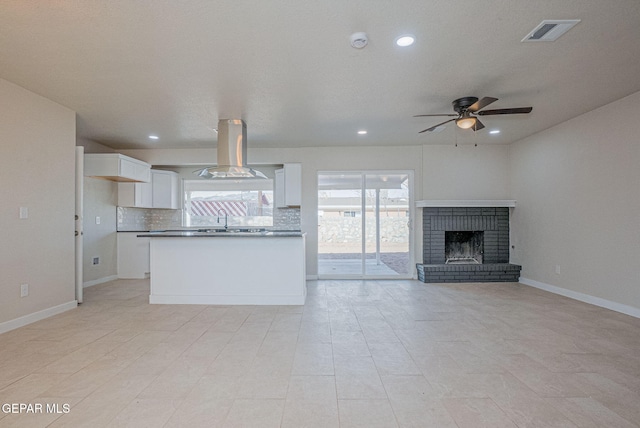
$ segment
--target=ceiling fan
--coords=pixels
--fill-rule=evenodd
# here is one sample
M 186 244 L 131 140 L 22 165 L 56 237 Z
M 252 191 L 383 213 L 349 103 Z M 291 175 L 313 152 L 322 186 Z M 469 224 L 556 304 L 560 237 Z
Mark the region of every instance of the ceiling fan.
M 499 99 L 491 97 L 485 97 L 479 100 L 477 97 L 463 97 L 452 101 L 453 109 L 457 114 L 432 114 L 416 115 L 413 117 L 430 117 L 445 116 L 456 117 L 418 132 L 421 133 L 433 131 L 440 126 L 450 122 L 455 121 L 457 126 L 463 129 L 470 129 L 477 131 L 485 127 L 477 116 L 494 115 L 525 114 L 532 112 L 532 107 L 511 108 L 487 110 L 481 110 Z

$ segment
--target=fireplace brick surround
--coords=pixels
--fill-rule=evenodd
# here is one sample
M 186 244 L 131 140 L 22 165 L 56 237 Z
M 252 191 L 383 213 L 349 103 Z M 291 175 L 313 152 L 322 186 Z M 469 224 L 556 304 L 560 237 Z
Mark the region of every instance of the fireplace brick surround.
M 520 275 L 521 266 L 509 263 L 509 207 L 423 207 L 423 264 L 417 264 L 418 279 L 425 282 L 517 282 Z M 446 264 L 445 255 L 445 235 L 446 231 L 484 231 L 484 251 L 482 264 Z

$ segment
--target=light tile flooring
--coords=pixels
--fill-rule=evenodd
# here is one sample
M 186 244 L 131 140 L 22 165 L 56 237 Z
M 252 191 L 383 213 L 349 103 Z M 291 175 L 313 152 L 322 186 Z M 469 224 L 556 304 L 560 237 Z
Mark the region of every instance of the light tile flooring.
M 318 259 L 318 273 L 321 275 L 358 275 L 362 276 L 363 267 L 361 259 Z M 366 264 L 365 269 L 367 275 L 376 276 L 398 276 L 398 273 L 383 263 L 378 264 L 375 259 L 365 259 Z
M 513 283 L 485 284 L 427 285 L 414 281 L 311 281 L 305 307 L 148 305 L 148 281 L 129 280 L 105 284 L 86 289 L 86 301 L 76 310 L 0 335 L 0 403 L 60 404 L 60 413 L 0 414 L 0 426 L 51 427 L 354 427 L 629 427 L 640 425 L 640 320 Z M 71 407 L 65 415 L 62 404 Z

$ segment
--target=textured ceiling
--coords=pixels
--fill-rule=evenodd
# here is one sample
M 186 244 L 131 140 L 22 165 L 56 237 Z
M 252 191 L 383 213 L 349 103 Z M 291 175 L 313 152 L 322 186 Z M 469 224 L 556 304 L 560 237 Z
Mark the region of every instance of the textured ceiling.
M 307 146 L 448 144 L 456 141 L 483 144 L 512 142 L 640 90 L 640 2 L 636 0 L 477 0 L 331 0 L 315 1 L 281 0 L 248 1 L 174 0 L 47 1 L 3 0 L 0 4 L 0 76 L 77 111 L 79 137 L 94 140 L 116 148 L 167 148 L 210 147 L 216 140 L 214 129 L 219 118 L 242 118 L 247 122 L 249 147 L 292 147 Z M 489 108 L 534 106 L 531 115 L 482 118 L 487 128 L 479 132 L 463 131 L 450 124 L 441 133 L 417 133 L 447 118 L 412 118 L 416 114 L 451 113 L 451 100 L 465 96 L 492 96 L 500 99 Z M 555 43 L 521 43 L 521 39 L 544 19 L 579 19 L 583 20 Z M 365 31 L 371 40 L 365 50 L 351 48 L 348 37 L 355 31 Z M 416 35 L 416 45 L 405 49 L 394 46 L 394 39 L 405 32 Z M 369 131 L 364 137 L 355 134 L 360 128 Z M 148 140 L 149 133 L 159 135 L 159 141 Z M 489 135 L 490 129 L 501 129 L 500 135 Z

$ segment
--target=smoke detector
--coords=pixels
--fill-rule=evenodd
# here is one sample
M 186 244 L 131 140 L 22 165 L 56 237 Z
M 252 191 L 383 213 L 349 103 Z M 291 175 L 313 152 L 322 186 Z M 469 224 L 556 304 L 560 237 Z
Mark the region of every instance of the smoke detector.
M 368 43 L 368 38 L 366 33 L 362 32 L 357 32 L 352 34 L 350 38 L 352 48 L 361 49 L 365 47 Z

